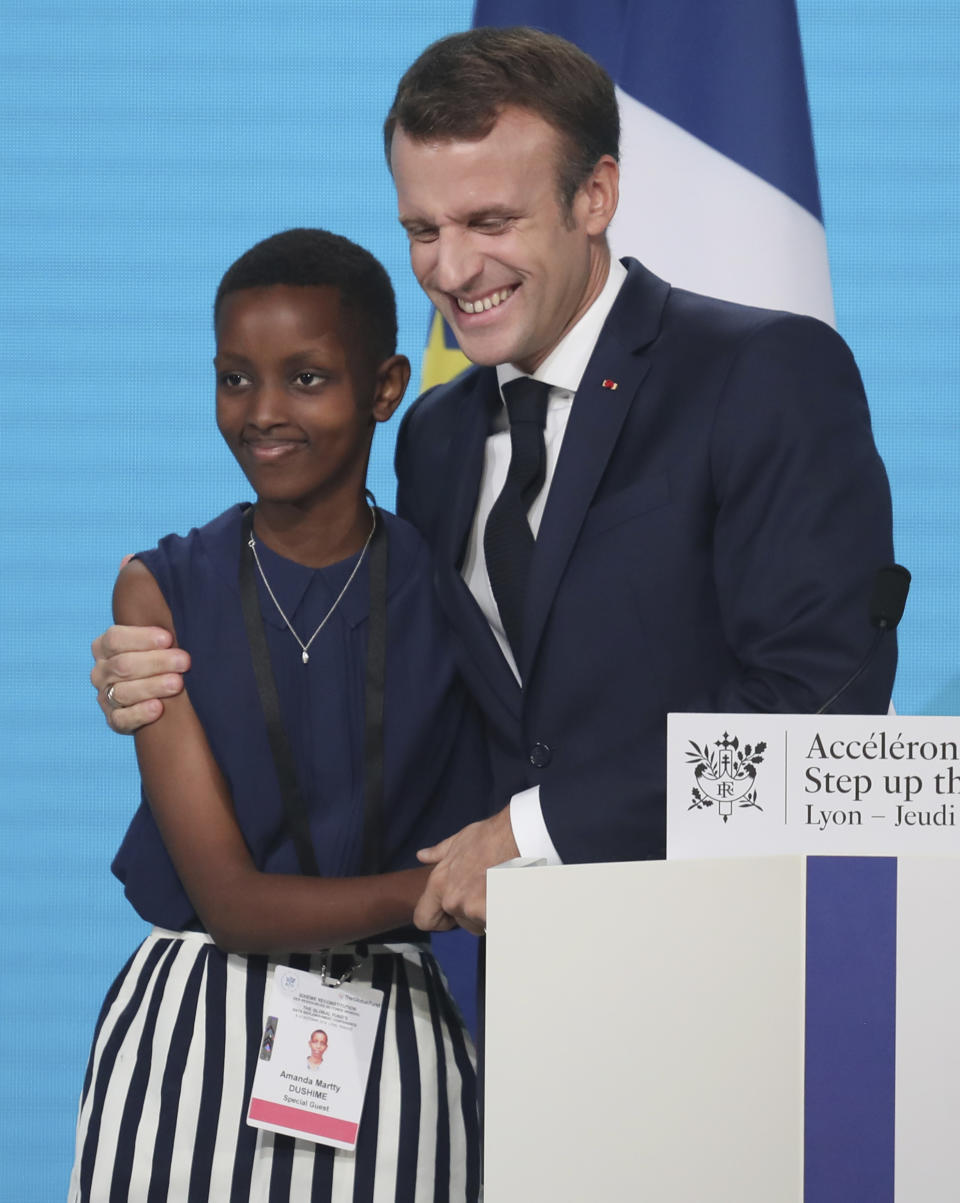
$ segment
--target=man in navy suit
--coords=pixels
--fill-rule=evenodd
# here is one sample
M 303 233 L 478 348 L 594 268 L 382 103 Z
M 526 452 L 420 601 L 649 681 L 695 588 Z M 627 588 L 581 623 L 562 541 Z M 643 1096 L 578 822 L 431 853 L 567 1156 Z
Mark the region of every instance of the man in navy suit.
M 416 524 L 434 549 L 439 593 L 457 636 L 463 672 L 485 715 L 497 789 L 497 812 L 428 853 L 437 866 L 416 917 L 423 926 L 442 926 L 448 914 L 476 928 L 483 920 L 483 869 L 522 852 L 564 862 L 663 857 L 665 721 L 668 710 L 815 711 L 863 658 L 872 640 L 867 607 L 876 570 L 893 559 L 889 495 L 856 366 L 839 336 L 812 319 L 739 307 L 672 289 L 635 262 L 612 263 L 605 234 L 618 200 L 618 114 L 613 86 L 598 65 L 563 40 L 528 30 L 474 30 L 431 46 L 402 78 L 384 133 L 414 273 L 477 368 L 421 397 L 405 416 L 397 445 L 398 511 Z M 521 373 L 547 384 L 545 479 L 527 514 L 535 539 L 514 632 L 490 579 L 487 522 L 507 475 L 512 440 L 499 389 Z M 843 701 L 853 711 L 887 709 L 895 665 L 894 643 Z
M 664 754 L 667 711 L 815 711 L 854 670 L 872 642 L 867 606 L 876 570 L 893 559 L 889 492 L 856 366 L 842 339 L 814 319 L 740 307 L 671 288 L 634 261 L 612 262 L 605 235 L 618 201 L 618 113 L 613 85 L 602 69 L 568 42 L 533 30 L 488 30 L 455 35 L 428 48 L 402 79 L 384 133 L 414 273 L 477 367 L 417 400 L 403 421 L 397 447 L 398 511 L 417 525 L 435 552 L 438 591 L 453 628 L 464 675 L 484 714 L 496 785 L 491 816 L 422 854 L 435 867 L 416 917 L 423 928 L 483 927 L 486 868 L 522 853 L 557 862 L 655 858 L 664 855 Z M 114 629 L 95 643 L 94 683 L 114 728 L 125 731 L 154 715 L 178 665 L 174 651 L 137 652 L 120 665 L 111 654 L 146 646 L 145 636 Z M 893 639 L 842 699 L 849 712 L 885 712 L 896 666 Z M 522 499 L 528 547 L 519 572 L 515 541 L 506 557 L 488 527 L 512 487 Z M 512 477 L 531 425 L 503 404 L 524 391 L 539 398 L 537 472 L 520 486 Z

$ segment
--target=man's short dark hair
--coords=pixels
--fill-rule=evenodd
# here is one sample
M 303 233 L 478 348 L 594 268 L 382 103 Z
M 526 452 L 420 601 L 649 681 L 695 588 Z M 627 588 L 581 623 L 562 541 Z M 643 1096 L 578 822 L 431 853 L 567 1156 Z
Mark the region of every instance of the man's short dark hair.
M 372 254 L 346 238 L 321 229 L 295 228 L 268 237 L 248 250 L 229 267 L 219 284 L 214 304 L 214 323 L 216 327 L 223 301 L 230 294 L 247 289 L 279 285 L 336 288 L 351 318 L 358 345 L 374 368 L 395 353 L 397 330 L 395 294 L 387 272 Z
M 579 48 L 558 36 L 525 27 L 500 28 L 480 27 L 436 41 L 424 51 L 402 77 L 384 127 L 385 152 L 390 165 L 392 139 L 397 127 L 415 141 L 479 140 L 488 135 L 505 107 L 516 107 L 535 113 L 556 129 L 563 138 L 558 173 L 561 203 L 568 211 L 576 193 L 603 154 L 619 160 L 619 112 L 613 83 L 605 70 Z

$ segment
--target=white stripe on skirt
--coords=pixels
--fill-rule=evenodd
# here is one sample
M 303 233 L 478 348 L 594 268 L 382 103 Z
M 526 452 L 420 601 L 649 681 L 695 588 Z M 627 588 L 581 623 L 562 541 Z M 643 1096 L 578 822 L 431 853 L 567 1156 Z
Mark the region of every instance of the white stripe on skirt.
M 173 1038 L 173 1026 L 177 1014 L 172 1008 L 162 1009 L 158 1017 L 150 1057 L 150 1076 L 137 1134 L 132 1175 L 133 1181 L 149 1180 L 160 1115 L 160 1104 L 162 1077 L 167 1053 Z M 190 954 L 190 945 L 178 950 L 171 944 L 170 953 L 178 952 L 171 965 L 165 992 L 174 997 L 182 997 L 194 959 Z M 186 1197 L 188 1183 L 178 1182 L 171 1176 L 169 1194 L 171 1198 Z M 122 1088 L 116 1091 L 119 1105 L 123 1104 Z
M 243 1057 L 225 1056 L 222 1100 L 217 1130 L 211 1177 L 211 1197 L 230 1198 L 234 1162 L 235 1134 L 243 1121 L 245 1066 Z M 246 963 L 245 958 L 227 958 L 225 1022 L 225 1031 L 244 1031 L 245 1023 Z
M 328 954 L 270 958 L 222 954 L 204 933 L 152 930 L 118 978 L 101 1013 L 78 1117 L 76 1158 L 70 1184 L 69 1203 L 156 1203 L 167 1198 L 181 1203 L 256 1203 L 295 1200 L 299 1203 L 476 1203 L 479 1176 L 473 1050 L 430 951 L 420 945 L 372 945 L 352 981 L 383 988 L 387 994 L 375 1058 L 379 1080 L 371 1080 L 356 1154 L 251 1129 L 244 1119 L 275 963 L 288 963 L 318 972 Z

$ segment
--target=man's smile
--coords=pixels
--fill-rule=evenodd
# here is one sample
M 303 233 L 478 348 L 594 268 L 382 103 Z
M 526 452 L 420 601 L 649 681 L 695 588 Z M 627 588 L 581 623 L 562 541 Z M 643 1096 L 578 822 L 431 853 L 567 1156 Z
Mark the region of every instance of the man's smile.
M 514 293 L 520 285 L 512 285 L 505 288 L 499 289 L 480 297 L 470 300 L 458 296 L 454 298 L 459 309 L 463 312 L 469 314 L 476 314 L 497 307 Z

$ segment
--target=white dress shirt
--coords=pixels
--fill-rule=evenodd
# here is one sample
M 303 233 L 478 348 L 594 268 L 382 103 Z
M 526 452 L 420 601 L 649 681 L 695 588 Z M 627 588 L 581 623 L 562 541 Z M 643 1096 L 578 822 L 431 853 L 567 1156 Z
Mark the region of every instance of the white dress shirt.
M 620 262 L 612 258 L 607 279 L 598 297 L 532 375 L 534 379 L 550 384 L 545 429 L 546 466 L 544 483 L 528 512 L 528 522 L 537 537 L 574 398 L 603 326 L 628 273 Z M 483 546 L 483 534 L 489 513 L 505 482 L 511 454 L 510 429 L 505 406 L 502 402 L 486 441 L 477 505 L 467 544 L 461 575 L 487 620 L 509 666 L 520 684 L 520 675 L 501 620 L 488 575 Z M 511 827 L 521 856 L 544 858 L 550 864 L 562 864 L 544 823 L 538 785 L 514 795 L 510 802 Z M 501 393 L 504 384 L 525 374 L 507 363 L 496 368 Z

